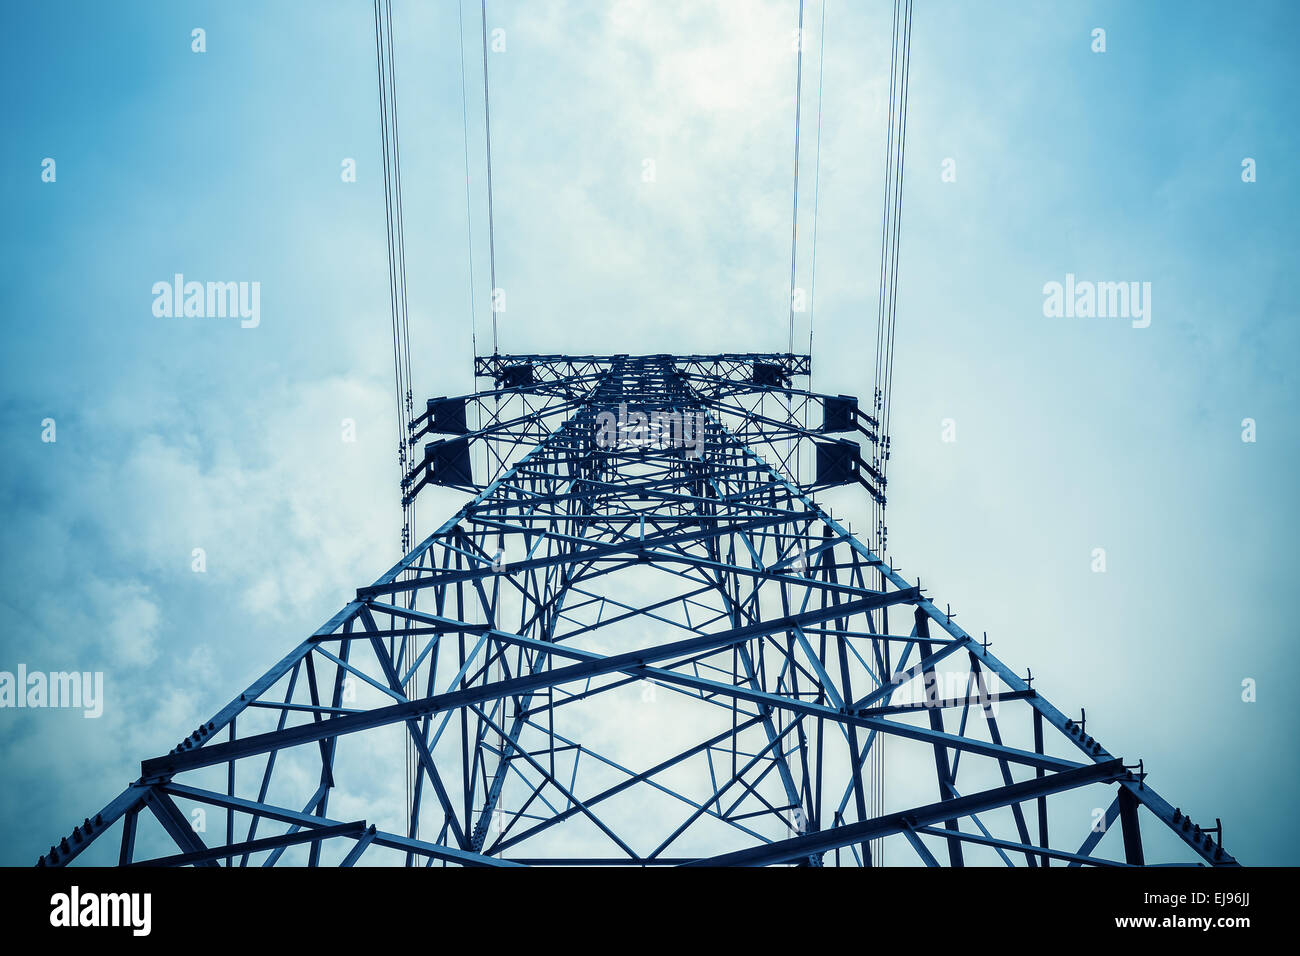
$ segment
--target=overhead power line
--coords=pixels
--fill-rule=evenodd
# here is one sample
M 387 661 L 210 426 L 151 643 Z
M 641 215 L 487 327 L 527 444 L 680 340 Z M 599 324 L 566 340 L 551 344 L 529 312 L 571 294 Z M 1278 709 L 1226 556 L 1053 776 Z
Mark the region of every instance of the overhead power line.
M 490 115 L 489 75 L 488 60 L 488 33 L 486 11 L 486 0 L 481 0 L 485 130 L 489 239 L 491 294 L 490 303 L 492 312 L 493 354 L 498 354 L 497 307 L 497 287 L 495 264 L 494 215 Z
M 789 320 L 788 353 L 793 353 L 794 333 L 794 298 L 796 275 L 797 227 L 798 219 L 800 136 L 801 103 L 802 91 L 802 68 L 804 41 L 803 29 L 804 15 L 804 0 L 800 0 L 798 11 L 798 23 L 795 36 L 797 51 L 795 128 L 794 145 L 794 172 L 790 281 L 788 291 Z
M 477 358 L 477 326 L 475 300 L 473 249 L 472 206 L 470 180 L 468 112 L 465 65 L 463 0 L 457 0 L 458 12 L 461 93 L 462 97 L 462 122 L 465 186 L 467 242 L 469 304 L 471 313 L 471 337 L 473 358 Z
M 874 409 L 878 424 L 879 437 L 875 466 L 882 476 L 886 477 L 891 454 L 891 437 L 892 389 L 897 311 L 899 260 L 901 241 L 903 175 L 906 148 L 907 104 L 910 70 L 910 44 L 912 25 L 912 0 L 894 0 L 889 105 L 888 115 L 884 196 L 882 212 L 881 247 L 875 365 Z M 887 528 L 884 518 L 884 504 L 878 501 L 874 504 L 875 516 L 875 541 L 877 553 L 882 555 L 887 547 Z
M 374 0 L 375 33 L 387 245 L 394 372 L 397 412 L 399 481 L 404 484 L 408 470 L 410 441 L 409 423 L 413 416 L 413 396 L 405 254 L 400 152 L 391 0 Z M 408 818 L 412 818 L 412 829 L 418 829 L 413 815 L 415 784 L 419 770 L 417 753 L 408 739 L 405 748 L 405 788 Z M 415 500 L 403 486 L 401 542 L 402 554 L 407 553 L 412 545 L 411 534 L 415 518 Z M 404 672 L 414 666 L 414 643 L 407 635 L 399 648 L 392 648 L 393 653 L 404 662 Z

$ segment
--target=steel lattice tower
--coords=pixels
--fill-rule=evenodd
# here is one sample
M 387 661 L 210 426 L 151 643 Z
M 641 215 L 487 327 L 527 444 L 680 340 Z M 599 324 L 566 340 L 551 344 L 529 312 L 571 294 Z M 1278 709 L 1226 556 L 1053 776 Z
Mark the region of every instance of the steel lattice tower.
M 143 761 L 140 779 L 41 857 L 41 865 L 66 865 L 111 829 L 120 836 L 120 863 L 201 864 L 846 864 L 899 863 L 935 865 L 1109 865 L 1157 862 L 1235 864 L 1221 846 L 1221 828 L 1199 828 L 1148 786 L 1141 765 L 1116 758 L 827 513 L 811 496 L 820 489 L 855 482 L 882 502 L 876 422 L 850 396 L 814 394 L 794 384 L 810 372 L 807 355 L 725 354 L 701 356 L 499 356 L 479 358 L 474 371 L 494 387 L 463 397 L 433 399 L 410 427 L 411 446 L 425 451 L 403 485 L 408 501 L 432 484 L 473 494 L 455 514 L 171 752 Z M 817 473 L 801 485 L 794 478 L 797 450 L 809 444 Z M 397 780 L 404 751 L 415 758 L 405 806 Z M 870 759 L 887 739 L 884 792 Z M 219 821 L 196 833 L 196 807 Z

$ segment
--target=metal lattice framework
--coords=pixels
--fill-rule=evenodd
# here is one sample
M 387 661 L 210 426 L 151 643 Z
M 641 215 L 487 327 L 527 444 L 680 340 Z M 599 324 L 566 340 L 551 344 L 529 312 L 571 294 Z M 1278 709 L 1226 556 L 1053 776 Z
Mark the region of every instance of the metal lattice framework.
M 113 828 L 122 864 L 776 864 L 909 864 L 1128 865 L 1149 862 L 1235 864 L 1220 846 L 1221 830 L 1197 827 L 1147 785 L 1141 766 L 1116 758 L 852 535 L 810 496 L 820 488 L 853 483 L 883 502 L 875 421 L 846 396 L 814 394 L 791 384 L 810 371 L 807 355 L 736 354 L 699 356 L 491 356 L 475 364 L 494 387 L 470 396 L 434 399 L 410 428 L 412 448 L 429 439 L 403 486 L 409 500 L 431 485 L 468 490 L 473 499 L 172 751 L 144 761 L 140 779 L 41 858 L 41 865 L 68 864 Z M 809 442 L 817 473 L 801 484 L 792 477 Z M 402 753 L 415 757 L 410 787 L 400 786 Z

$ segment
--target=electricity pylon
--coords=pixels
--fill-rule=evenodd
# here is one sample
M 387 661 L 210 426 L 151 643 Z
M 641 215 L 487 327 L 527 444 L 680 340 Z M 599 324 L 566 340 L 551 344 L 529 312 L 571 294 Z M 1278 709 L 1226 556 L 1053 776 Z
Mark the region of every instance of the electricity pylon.
M 474 371 L 494 386 L 470 396 L 432 399 L 410 427 L 411 448 L 426 442 L 402 489 L 409 500 L 431 486 L 463 490 L 473 497 L 399 562 L 169 753 L 143 761 L 140 779 L 40 858 L 41 865 L 68 864 L 113 828 L 102 857 L 159 864 L 839 864 L 1012 865 L 1236 864 L 1221 846 L 1222 829 L 1197 826 L 1148 786 L 1141 763 L 1126 764 L 1055 707 L 813 500 L 820 489 L 854 483 L 883 503 L 876 422 L 849 396 L 815 394 L 794 385 L 810 371 L 807 355 L 722 354 L 702 356 L 500 356 L 479 358 Z

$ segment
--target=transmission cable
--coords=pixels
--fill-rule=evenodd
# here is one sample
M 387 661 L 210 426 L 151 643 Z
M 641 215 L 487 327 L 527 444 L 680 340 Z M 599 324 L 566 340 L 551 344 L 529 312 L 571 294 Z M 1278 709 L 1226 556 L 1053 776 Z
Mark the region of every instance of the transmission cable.
M 406 494 L 405 479 L 409 464 L 409 425 L 413 409 L 411 358 L 406 274 L 394 49 L 391 0 L 375 0 L 374 9 L 384 194 L 395 390 L 397 403 L 398 461 L 402 492 L 401 550 L 404 556 L 411 548 L 411 532 L 415 517 L 414 499 Z M 415 819 L 415 787 L 419 769 L 414 741 L 407 739 L 405 750 L 405 793 L 408 819 L 412 836 L 418 836 L 418 823 Z M 407 632 L 398 652 L 395 635 L 390 642 L 390 653 L 403 659 L 403 672 L 409 673 L 415 668 L 414 643 Z M 413 591 L 406 599 L 407 607 L 414 607 L 415 599 Z
M 801 98 L 802 90 L 802 66 L 804 42 L 803 28 L 804 16 L 804 0 L 800 0 L 798 12 L 798 24 L 796 32 L 797 61 L 796 80 L 796 100 L 794 140 L 793 204 L 790 279 L 787 296 L 789 309 L 789 324 L 788 353 L 793 355 L 794 331 L 794 300 L 796 273 L 797 227 L 798 219 L 799 179 Z
M 820 21 L 819 40 L 817 113 L 814 179 L 814 201 L 812 231 L 809 307 L 808 361 L 809 365 L 808 382 L 808 392 L 813 392 L 813 337 L 815 310 L 815 288 L 820 187 L 820 161 L 822 129 L 825 25 L 826 0 L 822 0 Z M 810 396 L 804 403 L 804 430 L 808 428 L 808 411 L 812 400 Z M 810 463 L 810 473 L 815 464 L 815 460 Z M 816 452 L 810 443 L 809 452 Z
M 907 122 L 907 106 L 910 72 L 910 45 L 912 25 L 912 0 L 894 0 L 892 24 L 890 82 L 881 236 L 881 250 L 873 405 L 877 435 L 875 461 L 883 494 L 873 499 L 875 553 L 883 559 L 888 543 L 888 531 L 884 516 L 884 490 L 887 486 L 888 465 L 891 455 L 892 392 L 897 314 L 898 285 Z M 883 815 L 885 798 L 883 738 L 876 741 L 871 757 L 871 800 L 873 817 Z M 884 862 L 884 840 L 873 840 L 872 862 L 878 865 Z M 882 610 L 882 633 L 888 633 L 888 608 Z M 880 572 L 882 590 L 887 585 L 883 568 Z
M 458 11 L 461 95 L 462 93 L 462 131 L 465 183 L 469 306 L 471 314 L 471 333 L 472 357 L 475 365 L 477 360 L 477 327 L 474 280 L 472 209 L 469 154 L 468 109 L 465 64 L 463 0 L 457 0 Z M 471 365 L 471 392 L 475 390 L 473 374 L 477 370 Z
M 493 356 L 498 355 L 497 308 L 496 295 L 498 287 L 496 279 L 495 262 L 493 187 L 490 123 L 490 109 L 488 55 L 488 34 L 486 14 L 486 0 L 481 0 L 485 130 L 489 239 L 491 294 L 490 302 L 492 315 L 493 345 Z
M 897 312 L 899 261 L 901 242 L 903 176 L 905 158 L 912 19 L 912 0 L 894 0 L 889 109 L 888 113 L 884 203 L 882 208 L 881 255 L 873 406 L 877 423 L 876 466 L 882 480 L 882 488 L 886 485 L 891 449 L 892 390 Z M 884 503 L 875 500 L 875 551 L 882 556 L 887 548 L 887 527 L 884 521 Z

